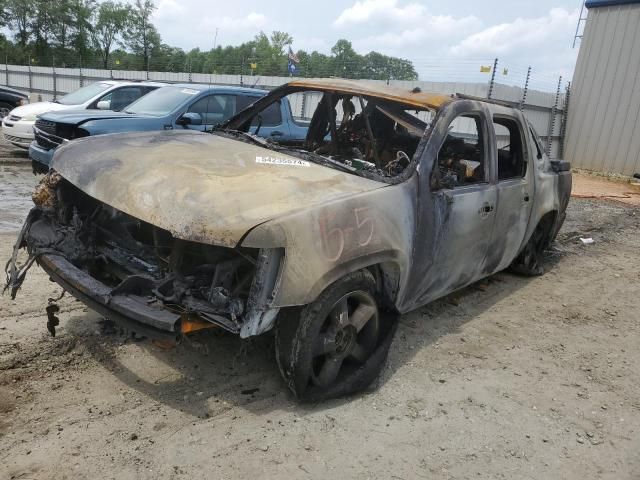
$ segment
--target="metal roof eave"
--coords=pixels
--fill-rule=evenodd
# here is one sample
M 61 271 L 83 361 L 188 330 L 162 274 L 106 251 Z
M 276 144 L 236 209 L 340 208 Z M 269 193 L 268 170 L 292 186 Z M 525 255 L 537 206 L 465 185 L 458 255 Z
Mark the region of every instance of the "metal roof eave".
M 590 9 L 592 8 L 609 7 L 636 4 L 640 5 L 640 0 L 587 0 L 585 3 L 586 8 Z

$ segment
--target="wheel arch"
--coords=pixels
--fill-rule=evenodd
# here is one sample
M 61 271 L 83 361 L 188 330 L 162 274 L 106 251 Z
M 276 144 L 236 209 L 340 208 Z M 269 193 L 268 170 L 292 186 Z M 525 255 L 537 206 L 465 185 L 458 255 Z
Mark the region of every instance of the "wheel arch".
M 559 214 L 558 210 L 553 209 L 547 212 L 542 215 L 538 220 L 535 227 L 531 232 L 525 243 L 529 241 L 529 239 L 538 228 L 543 228 L 545 233 L 544 241 L 543 245 L 543 249 L 546 249 L 553 240 L 559 229 L 559 225 L 556 230 L 556 226 L 558 222 Z
M 373 275 L 377 285 L 378 292 L 381 296 L 382 306 L 392 309 L 399 294 L 403 269 L 402 261 L 399 252 L 391 250 L 381 252 L 363 257 L 355 258 L 339 265 L 325 273 L 313 286 L 310 291 L 308 297 L 313 301 L 327 288 L 332 284 L 341 278 L 359 270 L 367 270 Z

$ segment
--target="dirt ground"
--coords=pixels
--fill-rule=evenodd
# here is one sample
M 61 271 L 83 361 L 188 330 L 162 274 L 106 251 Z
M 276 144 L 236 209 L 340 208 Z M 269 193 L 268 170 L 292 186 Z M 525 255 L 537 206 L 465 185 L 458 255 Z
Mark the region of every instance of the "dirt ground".
M 629 205 L 636 206 L 640 206 L 640 182 L 634 178 L 633 183 L 618 180 L 608 179 L 599 176 L 586 174 L 574 175 L 572 194 L 575 198 L 586 198 L 614 200 Z
M 205 332 L 169 351 L 122 334 L 114 326 L 69 297 L 61 300 L 61 324 L 54 339 L 47 334 L 44 310 L 48 298 L 57 297 L 61 290 L 34 267 L 15 301 L 0 296 L 0 479 L 185 479 L 210 478 L 499 479 L 640 479 L 640 287 L 640 210 L 617 202 L 575 198 L 570 205 L 567 222 L 547 259 L 545 276 L 530 279 L 503 273 L 402 317 L 386 368 L 373 390 L 357 396 L 313 405 L 297 405 L 285 389 L 274 361 L 272 338 L 266 337 L 243 343 L 235 336 Z M 28 201 L 18 201 L 34 180 L 27 166 L 3 165 L 0 170 L 0 204 L 0 261 L 8 259 L 15 234 L 15 217 L 28 207 Z M 592 245 L 583 245 L 579 238 L 593 237 Z

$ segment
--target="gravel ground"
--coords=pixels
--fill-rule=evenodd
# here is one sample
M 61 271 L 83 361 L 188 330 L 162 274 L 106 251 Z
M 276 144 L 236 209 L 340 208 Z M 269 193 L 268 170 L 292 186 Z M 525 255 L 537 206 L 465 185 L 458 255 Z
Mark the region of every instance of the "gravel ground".
M 298 406 L 287 393 L 275 365 L 271 337 L 244 342 L 230 335 L 207 331 L 170 350 L 122 335 L 113 325 L 67 296 L 61 302 L 61 324 L 54 339 L 46 334 L 44 309 L 48 298 L 58 296 L 60 289 L 35 267 L 15 300 L 0 296 L 0 479 L 183 479 L 201 478 L 512 479 L 640 479 L 640 369 L 639 288 L 639 209 L 611 202 L 577 199 L 571 202 L 565 226 L 547 259 L 545 276 L 530 279 L 503 273 L 402 317 L 384 373 L 371 391 L 357 396 L 313 405 Z M 27 192 L 35 182 L 28 164 L 0 164 L 0 261 L 9 258 L 18 219 L 28 207 Z M 595 244 L 583 246 L 580 237 L 593 237 Z

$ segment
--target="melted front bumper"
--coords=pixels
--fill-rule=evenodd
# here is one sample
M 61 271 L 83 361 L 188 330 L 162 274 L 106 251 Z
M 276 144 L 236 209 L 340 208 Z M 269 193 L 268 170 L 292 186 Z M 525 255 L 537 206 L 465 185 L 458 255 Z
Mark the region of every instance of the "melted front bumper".
M 79 269 L 62 257 L 54 254 L 44 254 L 39 257 L 37 262 L 50 276 L 57 283 L 79 300 L 102 315 L 140 334 L 155 338 L 177 338 L 180 334 L 180 315 L 169 311 L 159 305 L 148 304 L 148 298 L 129 294 L 111 295 L 112 288 L 95 279 L 85 272 Z

